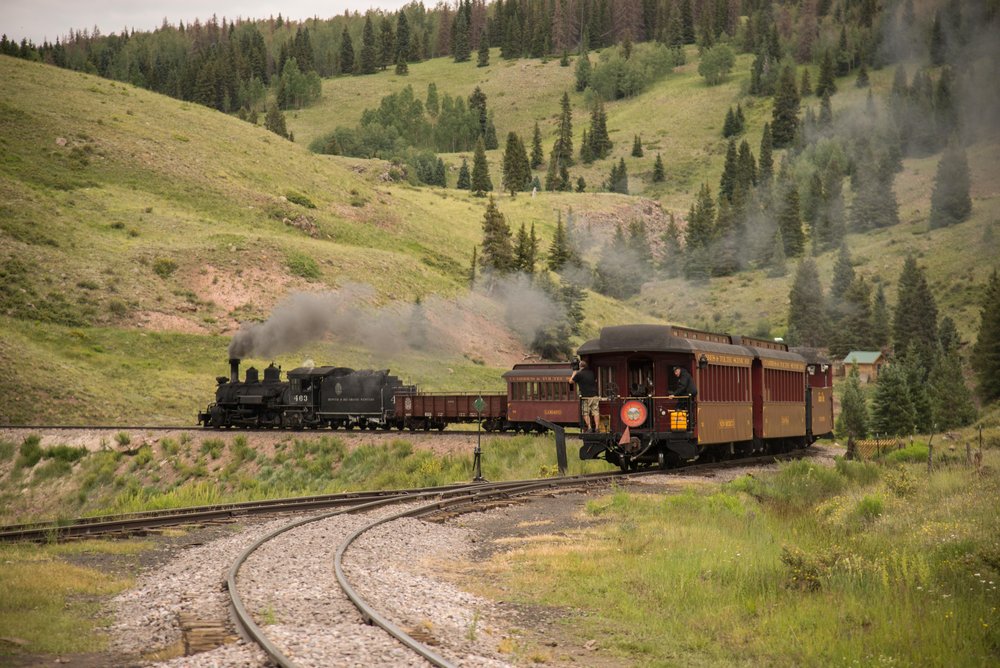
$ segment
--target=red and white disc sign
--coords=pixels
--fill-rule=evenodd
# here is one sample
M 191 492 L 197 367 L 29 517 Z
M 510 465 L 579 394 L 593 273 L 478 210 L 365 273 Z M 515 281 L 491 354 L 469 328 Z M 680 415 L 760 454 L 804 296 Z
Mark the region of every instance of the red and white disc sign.
M 646 421 L 648 414 L 646 406 L 640 401 L 634 400 L 629 400 L 621 407 L 620 415 L 623 423 L 629 427 L 638 427 Z

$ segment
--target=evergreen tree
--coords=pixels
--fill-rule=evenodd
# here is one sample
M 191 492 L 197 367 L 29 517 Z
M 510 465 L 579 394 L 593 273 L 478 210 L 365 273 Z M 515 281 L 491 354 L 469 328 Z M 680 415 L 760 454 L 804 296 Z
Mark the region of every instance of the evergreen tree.
M 765 123 L 762 134 L 758 164 L 758 182 L 766 187 L 769 186 L 773 178 L 773 159 L 772 150 L 773 142 L 769 124 Z
M 786 186 L 784 201 L 778 216 L 778 226 L 781 231 L 786 257 L 796 257 L 802 254 L 805 246 L 805 241 L 800 214 L 798 193 L 794 183 L 790 181 Z
M 820 347 L 826 345 L 829 327 L 824 296 L 816 265 L 812 258 L 806 257 L 799 262 L 789 295 L 789 306 L 787 339 L 790 345 Z
M 274 133 L 285 138 L 290 138 L 286 126 L 285 116 L 276 104 L 270 104 L 265 117 L 264 127 Z
M 853 350 L 869 350 L 875 347 L 873 343 L 871 301 L 871 288 L 863 276 L 857 276 L 849 286 L 839 304 L 839 318 L 831 337 L 830 354 L 836 357 L 843 357 Z
M 914 410 L 914 428 L 916 432 L 926 434 L 935 432 L 928 388 L 930 368 L 923 367 L 921 362 L 917 356 L 915 347 L 911 344 L 904 355 L 899 360 L 904 377 L 905 375 L 907 389 L 911 404 Z
M 351 74 L 354 69 L 354 53 L 352 41 L 350 35 L 346 26 L 343 29 L 341 40 L 340 63 L 340 70 L 342 74 Z
M 637 133 L 634 137 L 634 140 L 632 149 L 631 156 L 639 158 L 643 157 L 643 150 L 641 141 L 640 137 Z
M 627 168 L 622 157 L 617 166 L 613 166 L 608 181 L 608 190 L 615 193 L 628 194 L 628 179 Z
M 553 151 L 555 162 L 561 166 L 568 167 L 574 165 L 573 149 L 572 113 L 568 93 L 564 92 L 561 103 L 561 110 L 556 142 Z
M 396 75 L 401 76 L 408 75 L 408 64 L 406 58 L 405 59 L 401 53 L 397 58 L 394 71 Z
M 487 115 L 486 130 L 484 136 L 484 143 L 487 150 L 490 150 L 498 148 L 498 143 L 495 125 L 493 115 L 493 110 L 490 110 Z
M 483 234 L 482 251 L 480 255 L 480 263 L 484 271 L 489 274 L 500 275 L 509 273 L 515 269 L 514 256 L 510 229 L 505 217 L 498 209 L 492 195 L 490 195 L 483 221 Z
M 384 71 L 390 63 L 395 63 L 395 34 L 391 23 L 388 17 L 383 17 L 380 22 L 379 38 L 377 56 L 377 62 L 378 68 Z
M 786 66 L 779 79 L 777 91 L 775 95 L 771 127 L 772 142 L 775 148 L 782 148 L 791 145 L 795 139 L 799 124 L 800 98 L 795 84 L 794 71 L 791 66 Z
M 456 187 L 461 190 L 471 190 L 471 177 L 470 172 L 466 158 L 463 157 L 461 166 L 459 172 Z
M 874 346 L 881 350 L 889 344 L 889 333 L 890 329 L 889 320 L 889 311 L 884 291 L 883 285 L 880 283 L 877 287 L 873 301 L 872 312 L 872 334 Z
M 452 50 L 454 62 L 458 63 L 470 61 L 471 57 L 470 24 L 469 25 L 470 10 L 465 10 L 460 8 L 456 15 L 452 35 Z M 481 35 L 481 43 L 486 36 L 487 35 Z
M 585 192 L 586 188 L 586 182 L 583 176 L 579 176 L 577 180 L 576 189 L 575 187 L 575 192 L 580 193 Z
M 477 67 L 488 67 L 490 58 L 489 43 L 485 34 L 480 36 L 480 42 L 477 54 Z
M 869 76 L 866 64 L 862 63 L 859 69 L 855 83 L 857 88 L 865 88 L 870 86 Z
M 473 249 L 470 267 L 468 275 L 468 279 L 470 288 L 474 286 L 476 281 L 477 275 L 477 247 L 473 245 Z
M 837 92 L 835 80 L 834 64 L 832 55 L 829 49 L 825 51 L 820 63 L 819 76 L 817 85 L 815 91 L 816 97 L 821 97 L 825 93 L 833 94 Z
M 956 348 L 941 353 L 937 358 L 935 366 L 930 376 L 927 389 L 931 408 L 932 422 L 936 431 L 946 431 L 967 426 L 977 420 L 977 413 L 971 393 L 963 377 L 961 358 Z
M 607 125 L 607 118 L 602 101 L 598 99 L 593 108 L 591 114 L 589 136 L 590 152 L 594 159 L 602 159 L 608 156 L 613 146 L 608 134 Z
M 436 84 L 432 82 L 428 84 L 425 108 L 429 115 L 435 118 L 438 116 L 440 110 L 439 107 L 439 99 Z
M 735 139 L 730 139 L 728 143 L 723 172 L 720 181 L 720 185 L 719 196 L 720 202 L 724 199 L 732 204 L 738 176 L 738 156 L 735 141 Z
M 591 164 L 594 160 L 591 140 L 587 130 L 585 129 L 581 138 L 580 155 L 581 162 L 587 165 Z
M 724 121 L 722 134 L 723 138 L 729 138 L 737 134 L 735 114 L 731 106 L 729 107 Z
M 799 90 L 800 94 L 803 98 L 812 94 L 813 93 L 810 76 L 810 71 L 808 67 L 804 67 L 803 70 Z
M 657 153 L 652 175 L 652 181 L 655 183 L 661 183 L 665 181 L 665 173 L 663 164 L 660 153 Z
M 825 92 L 821 98 L 820 111 L 818 122 L 820 126 L 827 128 L 833 123 L 833 117 L 831 103 L 829 93 Z
M 911 401 L 904 372 L 899 364 L 894 363 L 882 367 L 878 377 L 872 402 L 872 415 L 871 428 L 877 434 L 885 436 L 905 436 L 913 433 L 915 422 L 915 411 Z
M 708 184 L 703 184 L 688 215 L 687 226 L 685 234 L 685 257 L 684 274 L 686 278 L 694 280 L 703 280 L 709 278 L 711 270 L 711 254 L 710 247 L 715 237 L 715 205 Z
M 531 254 L 530 241 L 525 224 L 523 222 L 518 231 L 514 245 L 514 259 L 513 261 L 514 271 L 532 274 L 534 270 L 533 261 Z M 531 272 L 527 269 L 529 262 L 531 263 Z
M 361 74 L 372 74 L 376 72 L 377 66 L 376 41 L 370 14 L 367 13 L 363 30 L 360 68 Z
M 944 30 L 943 30 L 940 17 L 940 12 L 935 12 L 930 35 L 929 53 L 932 66 L 939 66 L 945 64 L 946 47 Z
M 434 176 L 435 178 L 435 184 L 443 187 L 447 187 L 447 177 L 446 168 L 442 158 L 438 158 L 436 164 Z
M 557 224 L 548 254 L 547 265 L 550 271 L 560 272 L 570 259 L 570 253 L 565 229 L 560 215 L 557 220 Z
M 842 243 L 839 250 L 837 259 L 834 266 L 834 270 L 830 293 L 831 301 L 835 303 L 842 301 L 855 278 L 855 273 L 848 247 L 846 243 Z
M 395 37 L 395 52 L 393 60 L 396 63 L 397 73 L 400 68 L 400 62 L 405 66 L 410 54 L 411 44 L 411 34 L 405 10 L 399 10 L 397 18 L 397 23 Z
M 510 192 L 513 197 L 519 191 L 527 190 L 530 185 L 530 167 L 524 145 L 522 141 L 515 132 L 511 131 L 508 135 L 502 163 L 502 181 L 504 189 Z
M 965 221 L 971 214 L 972 204 L 970 196 L 970 184 L 969 169 L 964 149 L 959 141 L 954 141 L 948 145 L 939 162 L 931 198 L 931 207 L 929 221 L 931 229 L 949 226 Z
M 852 365 L 844 386 L 840 409 L 836 422 L 836 433 L 841 437 L 850 437 L 860 439 L 867 438 L 869 431 L 869 417 L 865 392 L 861 385 L 857 365 Z
M 669 216 L 669 222 L 661 237 L 662 245 L 662 253 L 659 268 L 667 277 L 674 278 L 680 275 L 683 264 L 683 255 L 681 243 L 681 234 L 679 230 L 673 212 Z
M 541 134 L 538 122 L 536 121 L 534 126 L 534 130 L 532 140 L 532 148 L 531 152 L 530 165 L 532 169 L 536 169 L 543 164 L 544 158 Z
M 487 97 L 480 87 L 477 85 L 473 92 L 468 99 L 468 108 L 470 113 L 475 117 L 477 124 L 478 134 L 484 137 L 484 143 L 487 130 L 487 124 L 489 118 L 487 108 Z
M 485 146 L 482 136 L 477 141 L 474 156 L 470 189 L 478 196 L 484 196 L 486 192 L 493 191 L 493 185 L 489 173 L 489 169 L 485 152 Z M 484 246 L 484 255 L 487 252 Z
M 779 278 L 785 276 L 787 272 L 785 245 L 783 240 L 781 228 L 777 226 L 773 240 L 772 246 L 774 250 L 770 258 L 769 267 L 767 275 L 771 278 Z
M 995 268 L 990 277 L 983 295 L 980 326 L 972 354 L 972 365 L 978 381 L 978 394 L 983 403 L 988 404 L 1000 399 L 1000 275 Z
M 918 266 L 914 257 L 909 255 L 905 262 L 898 282 L 897 303 L 892 323 L 893 343 L 895 351 L 907 351 L 912 344 L 918 362 L 926 375 L 933 365 L 937 350 L 937 310 L 935 301 L 927 283 L 924 271 Z
M 577 59 L 575 70 L 575 90 L 582 93 L 589 85 L 592 72 L 592 67 L 588 54 L 584 53 Z

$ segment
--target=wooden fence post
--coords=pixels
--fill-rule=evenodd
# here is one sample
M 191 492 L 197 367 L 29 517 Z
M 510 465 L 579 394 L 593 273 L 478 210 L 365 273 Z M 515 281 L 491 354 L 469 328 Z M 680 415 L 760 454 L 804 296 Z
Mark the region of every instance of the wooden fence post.
M 928 446 L 928 458 L 927 465 L 928 473 L 929 475 L 932 471 L 933 447 L 933 445 L 929 441 Z

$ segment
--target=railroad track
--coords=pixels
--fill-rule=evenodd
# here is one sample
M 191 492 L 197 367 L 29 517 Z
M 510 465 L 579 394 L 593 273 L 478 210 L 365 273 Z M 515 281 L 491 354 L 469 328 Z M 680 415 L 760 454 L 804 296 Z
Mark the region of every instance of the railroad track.
M 292 434 L 313 435 L 386 435 L 396 437 L 403 435 L 418 435 L 422 434 L 447 437 L 456 436 L 474 436 L 478 434 L 491 437 L 513 436 L 524 432 L 506 431 L 467 430 L 405 429 L 401 430 L 391 429 L 302 429 L 298 430 L 278 428 L 240 429 L 220 429 L 196 425 L 162 426 L 113 426 L 91 425 L 0 425 L 0 430 L 23 432 L 63 431 L 68 432 L 76 431 L 123 432 L 169 432 L 178 431 L 220 435 L 231 434 Z M 566 433 L 568 438 L 579 438 L 579 433 Z M 545 432 L 529 431 L 528 434 L 540 434 Z
M 357 609 L 366 623 L 378 626 L 412 652 L 435 666 L 450 667 L 457 665 L 444 651 L 419 639 L 362 595 L 345 570 L 344 559 L 351 547 L 364 536 L 380 527 L 399 520 L 422 517 L 441 512 L 460 513 L 477 509 L 483 504 L 535 493 L 602 485 L 611 481 L 651 475 L 676 473 L 689 474 L 739 466 L 773 462 L 807 455 L 807 450 L 785 455 L 773 455 L 691 466 L 671 471 L 651 470 L 627 473 L 616 472 L 504 483 L 483 483 L 455 488 L 442 492 L 428 491 L 392 498 L 379 499 L 357 506 L 299 520 L 280 527 L 261 537 L 243 551 L 233 563 L 227 576 L 226 587 L 234 620 L 243 634 L 256 643 L 276 665 L 284 667 L 297 666 L 296 656 L 302 648 L 294 647 L 294 640 L 271 638 L 254 618 L 240 592 L 238 580 L 241 570 L 250 558 L 270 543 L 307 525 L 322 523 L 349 512 L 373 512 L 395 503 L 404 503 L 407 507 L 395 513 L 379 513 L 370 518 L 366 515 L 363 523 L 353 529 L 337 529 L 347 535 L 339 539 L 333 563 L 337 582 L 343 593 Z

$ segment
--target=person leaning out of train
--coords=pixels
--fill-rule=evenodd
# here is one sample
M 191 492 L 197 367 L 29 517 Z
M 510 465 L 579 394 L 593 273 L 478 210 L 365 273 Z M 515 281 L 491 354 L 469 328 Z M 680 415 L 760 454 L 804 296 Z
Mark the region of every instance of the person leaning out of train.
M 584 431 L 593 433 L 597 431 L 597 427 L 599 412 L 599 399 L 595 375 L 588 367 L 586 361 L 579 361 L 579 367 L 571 375 L 568 382 L 571 384 L 576 383 L 577 393 L 582 402 L 582 411 Z
M 679 398 L 678 407 L 685 410 L 690 410 L 691 403 L 697 395 L 697 388 L 691 374 L 684 368 L 680 366 L 674 366 L 674 375 L 675 381 L 672 390 L 672 396 Z

